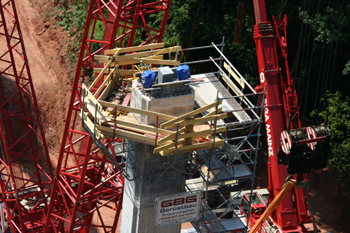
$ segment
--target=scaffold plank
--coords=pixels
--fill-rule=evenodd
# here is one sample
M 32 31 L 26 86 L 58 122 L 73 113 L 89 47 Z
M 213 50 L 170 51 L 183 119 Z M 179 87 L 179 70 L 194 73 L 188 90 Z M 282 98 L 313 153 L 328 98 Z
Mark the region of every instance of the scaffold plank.
M 157 117 L 157 116 L 162 119 L 169 120 L 175 119 L 176 118 L 175 116 L 171 116 L 169 115 L 156 112 L 139 109 L 134 108 L 117 104 L 115 104 L 108 102 L 100 100 L 97 102 L 102 105 L 100 106 L 112 108 L 114 109 L 115 108 L 119 111 L 131 112 L 149 116 Z
M 134 74 L 132 73 L 136 72 L 132 70 L 118 69 L 114 71 L 121 77 L 130 76 Z M 100 73 L 102 72 L 104 68 L 94 68 L 94 72 L 96 73 Z M 110 73 L 112 69 L 105 69 L 103 73 L 104 74 L 108 74 Z
M 165 150 L 159 153 L 163 156 L 173 155 L 175 152 L 175 148 L 178 154 L 179 153 L 184 153 L 191 152 L 195 150 L 198 150 L 209 149 L 213 147 L 213 141 L 208 141 L 210 142 L 206 142 L 195 144 L 182 146 L 178 146 L 177 149 L 175 147 L 171 149 Z M 220 147 L 224 146 L 224 142 L 226 141 L 220 139 L 216 139 L 215 142 L 214 147 Z
M 105 55 L 111 55 L 116 53 L 117 51 L 118 53 L 118 54 L 131 52 L 135 52 L 152 49 L 157 49 L 162 48 L 164 47 L 164 43 L 156 43 L 152 44 L 139 46 L 136 46 L 124 48 L 119 48 L 107 50 L 105 51 Z
M 224 99 L 222 103 L 222 112 L 232 112 L 233 110 L 233 114 L 239 122 L 247 122 L 251 121 L 251 117 L 244 111 L 242 107 L 230 93 L 222 84 L 218 79 L 213 73 L 204 74 L 192 75 L 191 78 L 203 78 L 204 82 L 197 84 L 191 84 L 196 91 L 195 100 L 198 106 L 201 107 L 206 106 L 211 103 L 217 99 L 217 97 L 222 98 L 230 98 L 228 99 Z M 210 111 L 214 111 L 213 107 Z M 236 111 L 241 110 L 243 111 Z
M 151 134 L 152 133 L 156 133 L 156 128 L 155 126 L 145 125 L 143 124 L 130 122 L 122 120 L 116 120 L 115 125 L 116 123 L 116 126 L 121 128 L 126 127 L 133 128 L 137 128 L 141 130 L 144 130 Z M 169 135 L 175 132 L 169 130 L 161 129 L 158 128 L 158 134 Z M 108 122 L 109 127 L 110 126 L 114 126 L 114 119 L 112 122 Z
M 171 126 L 189 117 L 194 116 L 207 110 L 216 106 L 218 107 L 222 102 L 222 100 L 219 100 L 200 108 L 188 113 L 171 120 L 167 121 L 160 125 L 160 128 L 166 128 Z

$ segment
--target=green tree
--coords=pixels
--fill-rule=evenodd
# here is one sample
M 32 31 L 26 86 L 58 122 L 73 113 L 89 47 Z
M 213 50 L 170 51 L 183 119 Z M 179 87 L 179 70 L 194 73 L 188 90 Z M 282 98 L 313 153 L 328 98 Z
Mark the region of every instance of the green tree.
M 329 161 L 330 167 L 344 175 L 350 174 L 350 97 L 343 98 L 340 92 L 333 93 L 335 94 L 328 93 L 326 97 L 320 100 L 326 105 L 328 110 L 323 111 L 319 113 L 315 110 L 312 115 L 320 116 L 324 119 L 328 118 L 328 126 L 330 130 L 331 136 L 331 145 L 332 157 Z

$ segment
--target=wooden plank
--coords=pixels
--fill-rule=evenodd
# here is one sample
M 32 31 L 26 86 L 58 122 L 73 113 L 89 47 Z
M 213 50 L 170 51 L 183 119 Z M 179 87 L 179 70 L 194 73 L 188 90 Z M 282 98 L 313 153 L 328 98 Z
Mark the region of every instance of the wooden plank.
M 132 112 L 144 115 L 156 117 L 157 116 L 162 119 L 169 120 L 175 119 L 176 117 L 169 115 L 164 114 L 151 111 L 144 110 L 140 109 L 132 108 L 133 107 L 124 106 L 103 101 L 99 100 L 101 101 L 98 101 L 101 106 L 106 107 L 114 108 L 117 107 L 117 110 L 121 111 Z
M 111 56 L 101 55 L 94 55 L 94 60 L 98 61 L 100 63 L 104 63 L 108 62 Z
M 105 138 L 109 137 L 110 138 L 114 135 L 117 137 L 119 137 L 130 140 L 134 141 L 151 145 L 154 145 L 155 143 L 155 139 L 147 136 L 132 132 L 130 132 L 122 130 L 115 130 L 106 126 L 96 125 L 97 129 L 99 129 L 101 132 L 101 137 Z
M 97 139 L 99 139 L 101 134 L 101 133 L 97 128 L 97 126 L 95 130 L 94 125 L 94 124 L 92 120 L 88 117 L 87 116 L 84 120 L 84 122 L 88 128 L 89 128 L 92 133 L 95 133 L 96 131 L 96 135 L 95 135 Z
M 133 62 L 128 62 L 128 64 L 141 63 L 141 62 L 144 63 L 151 64 L 162 65 L 179 66 L 181 64 L 180 61 L 170 60 L 151 59 L 145 59 L 142 58 L 138 59 L 133 59 Z M 119 62 L 118 64 L 120 64 Z
M 104 89 L 102 93 L 98 98 L 97 100 L 105 100 L 107 98 L 111 91 L 115 86 L 117 82 L 116 78 L 113 78 L 109 83 L 105 89 Z
M 234 92 L 239 96 L 244 94 L 238 89 L 238 87 L 231 81 L 233 80 L 229 79 L 225 73 L 223 73 L 222 76 L 223 79 L 226 83 L 231 89 Z M 243 98 L 244 97 L 240 97 L 241 101 Z
M 224 62 L 224 66 L 227 71 L 233 76 L 238 83 L 243 89 L 245 88 L 245 84 L 243 80 L 237 76 L 237 75 L 226 62 Z
M 105 78 L 103 82 L 94 94 L 94 96 L 97 100 L 97 97 L 100 93 L 105 87 L 109 81 L 113 78 L 113 71 L 117 68 L 114 68 L 112 72 Z
M 123 128 L 124 127 L 137 128 L 146 131 L 150 134 L 153 133 L 155 134 L 156 130 L 156 127 L 153 126 L 136 123 L 121 120 L 117 120 L 116 122 L 116 126 L 119 127 Z M 158 129 L 158 133 L 164 135 L 169 135 L 173 133 L 173 131 L 166 130 L 162 129 Z M 114 126 L 114 122 L 112 119 L 112 122 L 108 122 L 109 127 L 110 126 Z
M 105 71 L 106 70 L 107 70 L 112 63 L 112 60 L 110 60 L 104 67 L 102 70 L 92 83 L 89 88 L 90 92 L 92 89 L 100 79 L 102 76 L 103 78 L 103 75 Z M 117 66 L 116 68 L 118 68 Z
M 110 118 L 108 117 L 99 110 L 99 108 L 97 108 L 97 113 L 96 110 L 96 105 L 92 102 L 94 101 L 89 101 L 92 99 L 88 97 L 85 97 L 86 108 L 90 113 L 93 117 L 95 117 L 95 113 L 96 111 L 96 116 L 98 124 L 105 122 L 111 121 L 110 120 Z
M 147 135 L 151 135 L 155 137 L 156 135 L 156 133 L 148 130 L 146 130 L 139 128 L 124 126 L 126 125 L 117 124 L 116 126 L 116 130 L 118 130 L 123 129 L 128 131 L 131 132 L 131 131 L 134 132 Z M 112 125 L 112 126 L 114 125 L 109 123 L 108 125 Z
M 215 112 L 219 113 L 222 111 L 222 107 L 219 107 L 217 111 L 215 110 L 211 112 L 200 118 L 196 118 L 191 120 L 184 120 L 179 123 L 179 127 L 181 127 L 193 124 L 194 126 L 199 124 L 211 121 L 215 121 L 215 116 L 216 116 L 218 117 L 217 120 L 223 119 L 226 118 L 231 117 L 234 115 L 230 113 L 227 113 L 220 114 L 214 115 L 217 113 Z M 174 125 L 169 127 L 169 128 L 176 127 L 175 123 Z
M 214 121 L 216 116 L 218 117 L 217 120 L 226 118 L 231 117 L 234 115 L 231 113 L 222 113 L 217 115 L 207 116 L 208 114 L 200 118 L 195 118 L 197 119 L 191 120 L 183 121 L 179 123 L 179 127 L 182 127 L 191 124 L 197 125 L 202 123 L 210 121 Z
M 125 97 L 124 98 L 122 105 L 124 106 L 128 106 L 131 98 L 131 93 L 127 93 Z
M 204 107 L 200 108 L 188 113 L 178 117 L 172 120 L 170 120 L 161 124 L 160 127 L 161 128 L 165 128 L 169 126 L 171 126 L 182 120 L 183 120 L 188 117 L 190 117 L 196 115 L 213 107 L 220 105 L 222 102 L 222 100 L 220 100 L 215 102 L 214 102 Z
M 115 58 L 115 61 L 127 60 L 128 59 L 141 58 L 156 55 L 166 54 L 170 52 L 169 51 L 175 52 L 181 50 L 181 46 L 176 46 L 172 47 L 163 49 L 154 50 L 145 52 L 142 52 L 130 54 L 119 56 Z
M 87 109 L 93 117 L 95 117 L 96 105 L 97 107 L 97 115 L 98 121 L 96 121 L 100 123 L 104 122 L 107 122 L 111 120 L 111 118 L 106 115 L 102 110 L 102 104 L 101 106 L 84 84 L 83 85 L 83 89 L 85 89 L 85 94 L 86 92 L 87 96 L 85 96 L 84 100 Z
M 117 65 L 115 64 L 121 65 L 137 63 L 141 63 L 141 61 L 147 60 L 163 60 L 163 59 L 163 55 L 155 55 L 157 56 L 152 56 L 136 58 L 129 58 L 125 59 L 115 62 L 114 61 L 109 65 L 113 66 Z M 107 64 L 108 61 L 109 63 L 109 56 L 97 55 L 94 56 L 98 56 L 98 61 L 99 63 L 103 63 Z M 169 60 L 164 60 L 165 61 L 171 61 Z
M 194 125 L 192 124 L 190 125 L 188 125 L 183 128 L 185 128 L 185 132 L 186 134 L 189 133 L 194 132 Z M 193 138 L 191 137 L 187 137 L 185 140 L 184 145 L 188 145 L 192 144 L 192 142 Z M 193 117 L 189 118 L 186 118 L 186 120 L 190 120 L 195 118 Z
M 185 153 L 200 149 L 200 150 L 205 149 L 211 149 L 213 145 L 213 142 L 211 141 L 209 142 L 207 142 L 190 145 L 182 146 L 178 146 L 177 151 L 177 153 Z M 174 148 L 168 149 L 160 152 L 161 155 L 164 156 L 173 155 L 175 152 L 175 146 Z M 224 146 L 224 142 L 226 141 L 219 139 L 217 139 L 214 146 L 215 148 Z
M 143 59 L 139 59 L 144 63 L 150 64 L 161 65 L 162 65 L 179 66 L 181 64 L 180 61 L 170 60 L 165 60 L 151 59 L 147 60 Z
M 158 145 L 162 144 L 167 141 L 174 140 L 176 139 L 176 136 L 177 132 L 172 132 L 174 133 L 170 134 L 167 136 L 159 140 L 158 141 Z M 185 128 L 181 128 L 183 129 L 179 129 L 178 133 L 180 136 L 182 132 L 183 133 L 185 130 Z
M 212 135 L 214 133 L 214 129 L 209 129 L 205 130 L 198 131 L 182 134 L 181 134 L 177 137 L 180 139 L 184 138 L 197 137 L 204 137 L 208 135 Z M 224 132 L 228 129 L 225 127 L 220 127 L 216 129 L 216 133 Z
M 219 107 L 216 111 L 216 109 L 209 113 L 205 115 L 206 117 L 209 116 L 215 115 L 219 114 L 222 110 L 222 107 Z
M 180 63 L 179 61 L 169 60 L 164 60 L 150 59 L 138 58 L 135 58 L 131 59 L 127 59 L 119 61 L 115 63 L 114 61 L 112 64 L 112 65 L 116 65 L 116 64 L 121 66 L 124 65 L 132 64 L 145 63 L 153 64 L 164 65 L 180 65 Z
M 87 99 L 88 99 L 90 103 L 90 104 L 97 105 L 99 109 L 100 107 L 102 110 L 102 105 L 99 103 L 98 102 L 94 97 L 92 94 L 85 85 L 84 83 L 82 86 L 84 91 L 83 92 L 85 91 L 86 96 L 85 94 L 85 100 L 84 98 L 83 96 L 82 99 L 83 101 L 83 98 L 85 101 L 85 104 Z
M 164 56 L 162 55 L 159 55 L 155 56 L 151 56 L 140 58 L 143 59 L 147 60 L 150 59 L 155 59 L 162 60 Z
M 153 153 L 155 154 L 160 152 L 164 150 L 166 150 L 170 148 L 175 147 L 176 144 L 177 143 L 174 142 L 164 145 L 158 147 L 154 149 Z M 177 144 L 178 146 L 182 145 L 182 144 L 184 141 L 184 139 L 180 139 L 182 140 L 178 140 L 178 144 Z
M 122 77 L 126 76 L 133 75 L 133 72 L 136 72 L 132 70 L 118 69 L 114 71 L 117 73 Z M 102 72 L 104 68 L 95 68 L 94 71 L 96 73 L 100 73 Z M 104 74 L 108 74 L 114 69 L 112 68 L 104 70 Z
M 131 52 L 144 51 L 142 50 L 156 49 L 163 48 L 164 47 L 164 43 L 155 43 L 153 44 L 146 45 L 140 46 L 136 46 L 123 48 L 119 48 L 107 50 L 105 51 L 105 55 L 108 55 L 115 54 L 117 51 L 119 54 L 124 53 Z

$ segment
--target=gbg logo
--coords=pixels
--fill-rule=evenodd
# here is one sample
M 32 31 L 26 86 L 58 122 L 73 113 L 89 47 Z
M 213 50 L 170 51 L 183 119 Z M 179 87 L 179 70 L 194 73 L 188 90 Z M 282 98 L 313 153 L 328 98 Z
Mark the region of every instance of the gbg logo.
M 166 200 L 161 202 L 161 207 L 167 207 L 179 205 L 184 204 L 192 203 L 197 201 L 197 197 L 196 195 L 192 195 L 194 196 L 190 196 L 185 198 L 179 198 L 171 200 Z

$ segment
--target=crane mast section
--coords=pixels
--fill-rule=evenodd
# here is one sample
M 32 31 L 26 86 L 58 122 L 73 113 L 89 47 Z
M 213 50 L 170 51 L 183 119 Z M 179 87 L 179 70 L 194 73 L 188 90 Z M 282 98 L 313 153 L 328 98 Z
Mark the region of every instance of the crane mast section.
M 306 181 L 306 174 L 312 169 L 318 169 L 326 167 L 328 158 L 329 144 L 328 139 L 330 135 L 328 127 L 325 125 L 307 127 L 301 128 L 299 109 L 297 102 L 297 94 L 290 73 L 287 58 L 288 53 L 287 46 L 287 35 L 286 31 L 287 21 L 286 15 L 282 20 L 276 20 L 272 15 L 272 22 L 267 21 L 265 4 L 265 0 L 254 0 L 254 5 L 256 21 L 253 36 L 256 45 L 260 82 L 260 86 L 256 86 L 256 91 L 266 90 L 264 115 L 267 137 L 269 160 L 268 166 L 269 184 L 269 203 L 277 196 L 285 182 L 287 174 L 292 175 L 298 174 L 297 182 Z M 308 204 L 305 200 L 304 192 L 300 189 L 295 189 L 285 197 L 276 211 L 274 221 L 281 228 L 282 232 L 306 232 L 304 224 L 311 221 L 311 217 L 308 210 Z
M 254 26 L 254 32 L 253 37 L 255 41 L 258 61 L 260 84 L 260 88 L 266 90 L 265 101 L 265 105 L 264 114 L 268 148 L 269 160 L 269 189 L 269 200 L 271 201 L 278 194 L 280 189 L 285 182 L 286 175 L 287 173 L 285 165 L 279 165 L 277 155 L 280 145 L 279 141 L 280 135 L 284 128 L 283 114 L 284 110 L 283 97 L 283 93 L 281 88 L 284 84 L 284 80 L 279 77 L 281 77 L 278 62 L 273 26 L 268 22 L 261 22 Z M 293 206 L 288 203 L 293 203 L 292 193 L 289 193 L 282 201 L 276 215 L 277 220 L 276 221 L 283 229 L 290 230 L 297 228 L 297 216 Z

